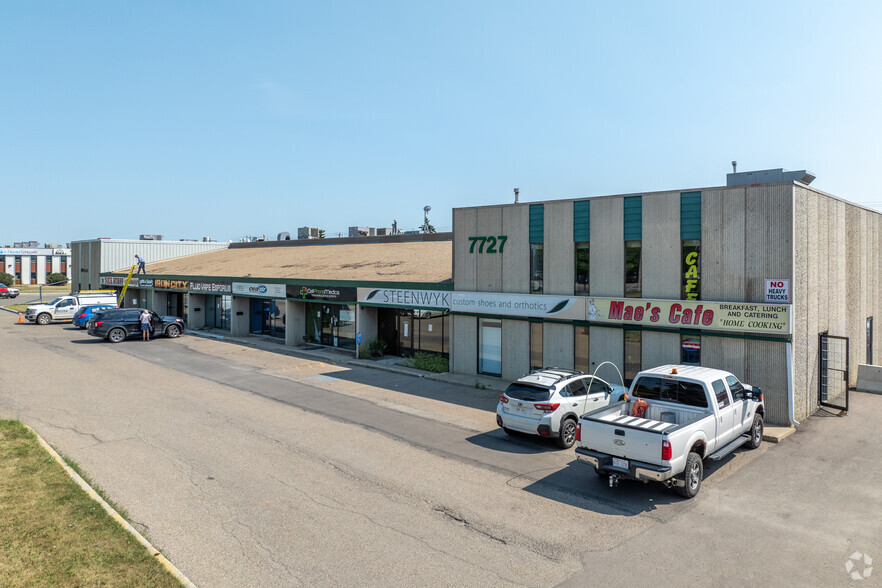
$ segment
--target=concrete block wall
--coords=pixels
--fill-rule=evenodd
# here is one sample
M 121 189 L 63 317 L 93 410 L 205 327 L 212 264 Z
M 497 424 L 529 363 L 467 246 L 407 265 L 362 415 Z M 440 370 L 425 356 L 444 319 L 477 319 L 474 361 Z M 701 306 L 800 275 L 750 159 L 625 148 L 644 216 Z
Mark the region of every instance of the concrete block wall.
M 849 387 L 857 385 L 857 365 L 866 362 L 866 318 L 874 316 L 874 362 L 879 363 L 877 356 L 881 354 L 882 298 L 879 294 L 882 286 L 882 256 L 880 238 L 882 231 L 882 214 L 839 199 L 808 187 L 796 186 L 794 190 L 794 338 L 793 351 L 795 407 L 795 419 L 802 420 L 818 408 L 819 384 L 818 335 L 826 330 L 831 335 L 849 337 Z

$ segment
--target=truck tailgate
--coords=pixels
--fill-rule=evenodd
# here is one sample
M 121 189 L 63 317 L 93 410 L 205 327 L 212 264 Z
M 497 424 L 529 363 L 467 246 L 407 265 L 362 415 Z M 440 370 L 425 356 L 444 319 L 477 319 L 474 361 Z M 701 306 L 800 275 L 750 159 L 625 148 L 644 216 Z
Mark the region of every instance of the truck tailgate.
M 658 465 L 662 465 L 662 444 L 663 434 L 677 428 L 677 424 L 619 414 L 608 414 L 597 417 L 586 415 L 581 420 L 581 436 L 580 447 L 624 459 L 643 462 Z

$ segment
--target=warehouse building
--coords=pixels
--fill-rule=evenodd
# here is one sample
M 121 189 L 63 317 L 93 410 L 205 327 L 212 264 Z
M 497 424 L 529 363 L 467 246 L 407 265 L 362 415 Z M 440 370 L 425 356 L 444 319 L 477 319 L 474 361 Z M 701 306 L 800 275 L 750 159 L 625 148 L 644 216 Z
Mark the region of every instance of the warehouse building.
M 591 372 L 610 361 L 628 382 L 640 369 L 672 363 L 692 363 L 724 369 L 764 390 L 769 422 L 780 424 L 802 420 L 823 403 L 837 405 L 856 380 L 856 365 L 872 362 L 873 320 L 882 312 L 880 236 L 881 214 L 808 187 L 812 174 L 776 170 L 728 175 L 726 187 L 708 188 L 454 209 L 454 261 L 452 371 L 465 374 L 495 374 L 508 381 L 534 366 L 559 366 Z M 605 372 L 607 379 L 618 379 L 614 371 Z
M 873 322 L 882 310 L 880 296 L 882 214 L 811 188 L 812 174 L 778 169 L 727 175 L 727 186 L 454 209 L 452 234 L 231 244 L 229 249 L 148 265 L 148 279 L 132 285 L 124 304 L 145 305 L 166 312 L 184 308 L 191 328 L 215 328 L 237 335 L 260 334 L 283 338 L 288 345 L 327 345 L 354 350 L 372 340 L 382 340 L 390 353 L 407 356 L 421 350 L 445 355 L 455 373 L 492 375 L 507 381 L 541 365 L 575 368 L 627 383 L 641 369 L 675 362 L 721 368 L 764 390 L 768 423 L 797 423 L 823 404 L 847 408 L 847 387 L 856 385 L 857 364 L 873 362 Z M 126 263 L 101 273 L 101 285 L 119 285 Z
M 73 291 L 98 288 L 101 283 L 101 272 L 111 272 L 124 268 L 130 268 L 135 262 L 135 255 L 139 255 L 148 262 L 152 262 L 177 258 L 207 251 L 226 249 L 230 244 L 211 241 L 165 241 L 154 239 L 118 239 L 101 238 L 88 240 L 75 241 L 71 243 L 71 265 L 73 269 L 69 275 Z M 122 283 L 118 279 L 116 285 Z

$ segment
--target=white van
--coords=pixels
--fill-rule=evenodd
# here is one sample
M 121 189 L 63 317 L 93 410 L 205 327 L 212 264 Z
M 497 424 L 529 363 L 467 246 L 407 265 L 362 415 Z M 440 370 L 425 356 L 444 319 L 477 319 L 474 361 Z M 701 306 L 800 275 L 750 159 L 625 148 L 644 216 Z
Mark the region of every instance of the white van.
M 27 307 L 24 318 L 31 322 L 42 325 L 48 324 L 54 320 L 71 320 L 79 308 L 86 305 L 103 304 L 118 306 L 116 290 L 86 290 L 57 298 L 51 302 Z

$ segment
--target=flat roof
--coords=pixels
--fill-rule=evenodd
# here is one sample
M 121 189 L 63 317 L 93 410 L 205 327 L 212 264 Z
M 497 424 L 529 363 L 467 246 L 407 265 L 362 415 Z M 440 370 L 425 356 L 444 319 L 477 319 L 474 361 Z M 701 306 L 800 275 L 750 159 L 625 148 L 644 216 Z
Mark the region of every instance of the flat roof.
M 262 247 L 224 249 L 145 264 L 148 275 L 234 278 L 315 280 L 443 283 L 452 281 L 452 240 L 435 241 L 385 242 L 369 242 L 291 246 L 272 246 L 262 242 Z M 129 273 L 127 268 L 117 269 L 114 273 Z

